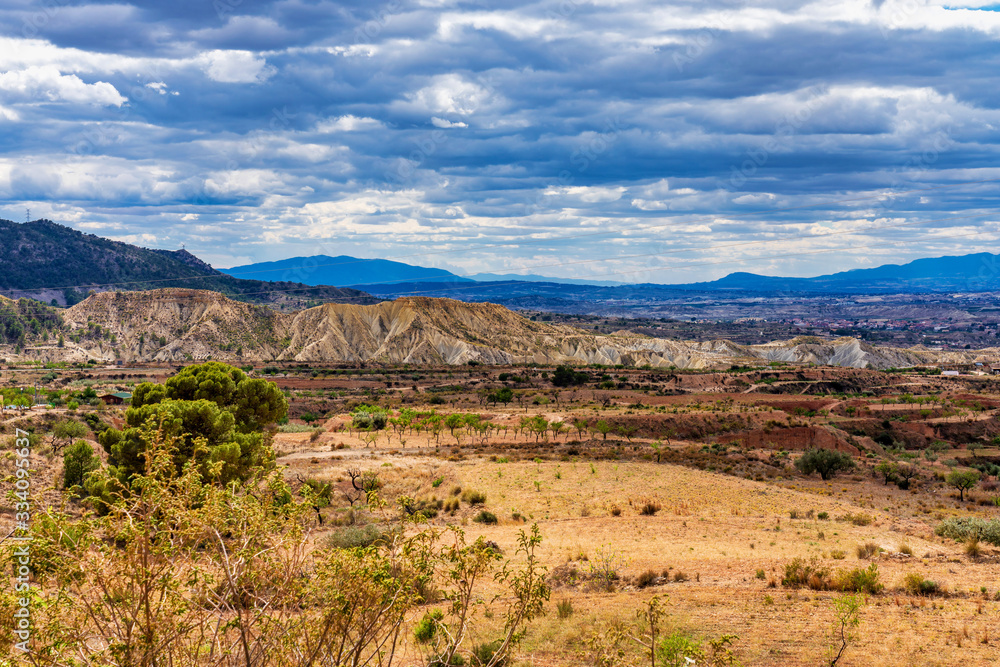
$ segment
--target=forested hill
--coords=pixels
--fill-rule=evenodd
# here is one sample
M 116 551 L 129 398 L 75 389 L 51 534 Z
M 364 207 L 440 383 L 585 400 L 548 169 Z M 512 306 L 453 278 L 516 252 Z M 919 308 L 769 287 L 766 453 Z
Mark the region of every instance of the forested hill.
M 240 300 L 300 307 L 310 301 L 320 302 L 331 301 L 358 303 L 373 303 L 379 300 L 361 291 L 331 287 L 308 287 L 299 283 L 246 280 L 224 275 L 185 250 L 152 250 L 83 233 L 47 220 L 20 223 L 0 219 L 0 294 L 13 297 L 26 296 L 48 302 L 71 305 L 82 300 L 89 291 L 142 290 L 171 287 L 212 290 Z

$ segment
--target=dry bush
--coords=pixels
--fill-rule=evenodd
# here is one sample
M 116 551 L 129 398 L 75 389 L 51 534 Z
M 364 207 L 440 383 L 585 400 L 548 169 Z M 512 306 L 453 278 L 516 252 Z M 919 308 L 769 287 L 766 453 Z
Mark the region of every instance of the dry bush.
M 463 491 L 461 497 L 463 502 L 469 505 L 481 505 L 486 503 L 486 493 L 473 490 L 470 490 Z
M 870 525 L 873 521 L 873 517 L 867 513 L 848 513 L 838 518 L 838 520 L 862 527 Z
M 859 545 L 856 548 L 857 557 L 860 559 L 870 559 L 878 555 L 880 551 L 879 546 L 874 542 L 870 541 Z
M 651 500 L 646 500 L 640 508 L 640 514 L 644 516 L 653 516 L 663 508 L 659 502 Z
M 786 588 L 800 588 L 805 587 L 819 591 L 832 590 L 878 594 L 884 589 L 877 567 L 874 563 L 865 568 L 858 568 L 839 570 L 833 573 L 827 568 L 814 561 L 808 563 L 799 557 L 785 565 L 785 573 L 781 583 Z
M 647 570 L 636 578 L 636 587 L 640 589 L 646 588 L 655 584 L 659 578 L 656 572 L 652 570 Z
M 976 535 L 970 535 L 964 543 L 964 551 L 967 556 L 974 559 L 979 558 L 982 554 L 982 550 L 979 537 Z

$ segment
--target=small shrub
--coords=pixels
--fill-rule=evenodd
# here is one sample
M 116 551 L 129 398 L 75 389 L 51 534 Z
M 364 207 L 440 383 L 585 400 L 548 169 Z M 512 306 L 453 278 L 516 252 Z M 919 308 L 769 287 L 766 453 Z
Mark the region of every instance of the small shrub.
M 684 572 L 678 570 L 678 571 L 674 572 L 673 577 L 673 581 L 680 583 L 688 580 L 690 578 Z
M 609 544 L 607 547 L 599 547 L 596 551 L 593 558 L 589 560 L 590 566 L 590 575 L 596 586 L 601 589 L 607 591 L 613 590 L 615 582 L 619 580 L 619 570 L 627 564 L 624 557 Z
M 452 657 L 451 661 L 446 663 L 443 655 L 431 657 L 428 662 L 428 667 L 462 667 L 466 664 L 464 659 L 460 654 L 456 653 Z M 433 399 L 436 398 L 440 399 L 440 396 L 433 396 L 430 402 L 434 403 Z
M 472 490 L 466 490 L 461 497 L 464 502 L 469 505 L 484 505 L 487 497 L 485 492 L 480 492 Z
M 491 524 L 496 524 L 498 520 L 495 514 L 486 510 L 482 510 L 473 517 L 473 521 L 479 523 L 493 525 Z
M 557 615 L 559 619 L 568 619 L 574 612 L 572 604 L 569 599 L 558 600 L 556 605 L 557 611 Z
M 878 545 L 873 542 L 866 542 L 866 543 L 858 545 L 856 549 L 857 555 L 859 559 L 870 559 L 877 555 L 880 550 Z
M 646 501 L 642 506 L 640 510 L 640 514 L 644 516 L 651 516 L 656 514 L 661 508 L 661 503 L 654 501 Z
M 825 589 L 829 574 L 828 570 L 814 563 L 808 563 L 801 558 L 795 558 L 789 563 L 785 565 L 785 572 L 781 582 L 782 586 L 789 588 L 798 588 L 806 586 L 819 590 Z
M 508 657 L 504 656 L 497 658 L 496 654 L 502 645 L 501 640 L 493 640 L 495 641 L 474 645 L 471 652 L 471 667 L 485 667 L 490 664 L 496 667 L 506 667 L 509 662 Z
M 872 595 L 876 595 L 884 590 L 884 586 L 880 581 L 877 565 L 873 563 L 867 568 L 857 568 L 838 572 L 833 583 L 833 588 L 847 592 L 864 593 Z
M 766 574 L 764 570 L 765 569 L 757 569 L 755 575 L 756 579 L 762 580 L 766 579 Z
M 701 643 L 686 633 L 677 631 L 661 639 L 656 648 L 656 664 L 668 667 L 682 667 L 692 664 L 700 664 L 705 657 L 705 653 L 701 647 Z
M 982 553 L 982 549 L 980 545 L 980 540 L 978 535 L 973 534 L 968 537 L 964 545 L 964 550 L 966 555 L 971 558 L 978 558 Z
M 870 525 L 873 521 L 873 517 L 871 515 L 863 513 L 849 513 L 839 517 L 839 520 L 858 526 L 862 527 Z
M 904 542 L 905 543 L 900 543 L 898 547 L 899 553 L 906 554 L 904 555 L 913 556 L 913 551 L 911 546 Z
M 908 573 L 904 579 L 904 589 L 909 593 L 913 595 L 928 596 L 933 595 L 938 592 L 938 585 L 933 581 L 926 579 L 918 573 Z
M 622 510 L 619 506 L 615 505 L 612 505 L 610 509 L 610 514 L 613 516 L 617 517 L 621 516 L 622 512 Z
M 346 526 L 339 529 L 326 538 L 326 545 L 331 548 L 344 549 L 359 547 L 367 547 L 378 544 L 388 543 L 395 535 L 396 531 L 390 528 L 382 528 L 377 524 L 370 524 L 363 526 Z
M 439 623 L 443 618 L 443 613 L 439 610 L 435 610 L 426 613 L 420 621 L 414 626 L 414 637 L 417 642 L 423 644 L 429 643 L 435 636 Z
M 817 519 L 822 520 L 828 520 L 829 518 L 829 513 L 825 511 L 817 513 Z
M 846 558 L 846 552 L 842 550 L 833 550 L 829 553 L 831 558 L 837 560 L 842 560 Z
M 637 588 L 643 589 L 655 584 L 658 578 L 657 573 L 652 570 L 648 570 L 637 576 L 636 583 Z
M 432 481 L 432 488 L 436 488 L 440 487 L 444 480 L 444 478 L 443 477 L 439 477 Z

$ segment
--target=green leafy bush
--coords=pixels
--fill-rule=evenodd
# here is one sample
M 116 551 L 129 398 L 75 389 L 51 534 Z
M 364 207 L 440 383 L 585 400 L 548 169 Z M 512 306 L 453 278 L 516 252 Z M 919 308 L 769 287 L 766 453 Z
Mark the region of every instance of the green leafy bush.
M 467 490 L 463 492 L 461 497 L 464 502 L 470 505 L 481 505 L 486 503 L 486 493 L 472 490 Z
M 701 647 L 701 643 L 687 633 L 677 631 L 663 638 L 656 647 L 656 664 L 668 667 L 685 667 L 690 664 L 700 664 L 706 655 Z
M 501 648 L 502 642 L 498 640 L 474 645 L 471 652 L 471 659 L 470 664 L 474 667 L 486 667 L 489 665 L 496 667 L 506 667 L 509 663 L 509 656 L 496 657 L 497 651 Z
M 474 522 L 485 524 L 496 524 L 498 520 L 495 514 L 486 510 L 481 510 L 473 519 Z
M 963 542 L 974 536 L 994 546 L 1000 546 L 1000 520 L 994 519 L 989 520 L 976 517 L 953 517 L 945 520 L 934 529 L 937 535 L 954 539 Z
M 876 595 L 884 591 L 884 585 L 880 582 L 877 564 L 871 563 L 868 568 L 858 568 L 838 571 L 834 578 L 833 585 L 834 589 L 847 592 L 864 593 Z
M 356 408 L 352 412 L 352 427 L 361 430 L 381 430 L 385 428 L 388 422 L 388 411 L 378 406 L 362 405 Z
M 434 610 L 425 614 L 419 622 L 415 626 L 413 631 L 415 640 L 419 643 L 425 644 L 430 642 L 434 638 L 439 624 L 443 619 L 443 613 L 439 610 Z
M 926 579 L 918 573 L 908 573 L 904 579 L 904 589 L 909 593 L 913 595 L 929 596 L 937 593 L 939 588 L 936 582 Z

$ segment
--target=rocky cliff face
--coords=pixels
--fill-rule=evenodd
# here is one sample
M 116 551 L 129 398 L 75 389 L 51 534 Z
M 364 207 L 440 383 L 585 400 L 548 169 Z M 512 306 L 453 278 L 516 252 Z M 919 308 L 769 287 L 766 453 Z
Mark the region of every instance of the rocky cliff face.
M 233 362 L 263 362 L 281 360 L 322 363 L 359 362 L 462 364 L 473 361 L 491 365 L 530 362 L 696 368 L 722 367 L 754 360 L 805 362 L 875 368 L 910 366 L 939 360 L 962 361 L 991 351 L 945 354 L 916 349 L 909 350 L 875 347 L 851 338 L 829 341 L 807 338 L 749 346 L 723 340 L 697 343 L 623 335 L 598 336 L 565 326 L 530 321 L 498 304 L 470 304 L 447 299 L 407 298 L 370 305 L 327 304 L 289 314 L 275 312 L 266 307 L 230 300 L 217 293 L 199 290 L 166 289 L 143 292 L 110 292 L 97 294 L 63 312 L 64 342 L 61 348 L 54 338 L 29 344 L 20 355 L 8 348 L 2 355 L 48 361 L 121 360 L 125 362 L 217 359 Z

